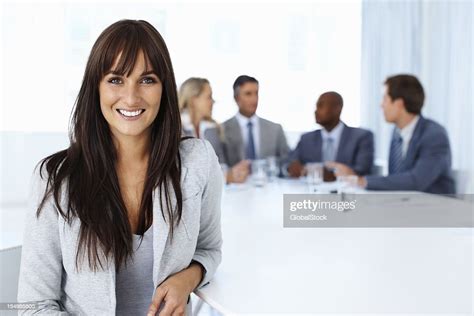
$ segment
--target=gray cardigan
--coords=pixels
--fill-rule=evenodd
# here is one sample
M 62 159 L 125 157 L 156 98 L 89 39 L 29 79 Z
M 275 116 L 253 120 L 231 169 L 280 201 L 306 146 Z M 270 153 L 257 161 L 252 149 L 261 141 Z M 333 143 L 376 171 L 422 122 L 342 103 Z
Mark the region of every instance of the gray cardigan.
M 75 267 L 75 262 L 80 225 L 80 221 L 75 218 L 70 227 L 58 214 L 50 200 L 45 206 L 37 219 L 36 208 L 43 193 L 45 184 L 36 172 L 33 178 L 33 187 L 29 206 L 27 211 L 19 280 L 18 302 L 34 302 L 38 304 L 38 310 L 22 311 L 23 314 L 40 313 L 47 313 L 59 315 L 114 315 L 116 306 L 115 287 L 115 266 L 113 260 L 104 269 L 97 272 L 91 270 L 85 260 L 79 272 Z M 208 283 L 221 261 L 221 247 L 222 243 L 220 219 L 221 196 L 223 179 L 216 155 L 211 145 L 206 141 L 195 139 L 189 139 L 181 142 L 180 149 L 182 164 L 181 182 L 183 194 L 183 207 L 182 220 L 175 230 L 172 244 L 168 236 L 168 224 L 163 220 L 157 194 L 155 196 L 153 215 L 153 245 L 154 257 L 152 278 L 156 289 L 167 277 L 184 269 L 194 260 L 202 264 L 206 271 L 200 287 Z M 187 304 L 187 315 L 191 314 L 191 304 Z M 172 204 L 176 203 L 172 190 Z M 66 203 L 64 194 L 60 203 Z

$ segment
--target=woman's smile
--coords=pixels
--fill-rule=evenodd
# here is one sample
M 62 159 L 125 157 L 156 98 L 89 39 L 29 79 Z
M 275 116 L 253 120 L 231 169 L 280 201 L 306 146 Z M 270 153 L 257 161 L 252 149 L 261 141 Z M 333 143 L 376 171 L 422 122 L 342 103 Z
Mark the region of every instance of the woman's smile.
M 160 109 L 161 97 L 163 90 L 162 84 L 158 76 L 153 69 L 149 68 L 150 64 L 147 59 L 143 51 L 139 51 L 138 55 L 131 71 L 127 76 L 116 70 L 120 60 L 120 54 L 116 59 L 112 67 L 102 79 L 99 85 L 99 92 L 101 111 L 111 130 L 115 138 L 134 136 L 146 137 Z
M 145 111 L 145 109 L 141 109 L 130 111 L 132 110 L 118 109 L 116 111 L 119 115 L 119 116 L 125 120 L 130 121 L 132 121 L 140 119 Z

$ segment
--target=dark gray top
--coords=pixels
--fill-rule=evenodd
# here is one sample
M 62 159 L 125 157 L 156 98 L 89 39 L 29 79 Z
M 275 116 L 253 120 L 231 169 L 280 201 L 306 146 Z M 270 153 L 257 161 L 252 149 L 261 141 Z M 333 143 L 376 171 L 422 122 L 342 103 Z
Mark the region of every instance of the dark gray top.
M 151 303 L 154 289 L 153 280 L 153 229 L 152 226 L 143 234 L 143 239 L 140 244 L 140 235 L 133 235 L 133 244 L 134 252 L 133 257 L 128 260 L 126 266 L 122 266 L 120 271 L 116 275 L 116 315 L 146 315 L 146 314 Z

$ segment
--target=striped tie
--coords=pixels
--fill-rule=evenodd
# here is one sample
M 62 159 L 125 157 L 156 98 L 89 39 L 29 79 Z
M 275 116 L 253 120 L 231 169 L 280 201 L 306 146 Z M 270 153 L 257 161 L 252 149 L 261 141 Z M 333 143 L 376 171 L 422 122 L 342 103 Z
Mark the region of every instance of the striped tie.
M 403 140 L 398 131 L 394 131 L 391 143 L 389 159 L 389 174 L 393 174 L 401 172 L 403 160 L 402 147 Z

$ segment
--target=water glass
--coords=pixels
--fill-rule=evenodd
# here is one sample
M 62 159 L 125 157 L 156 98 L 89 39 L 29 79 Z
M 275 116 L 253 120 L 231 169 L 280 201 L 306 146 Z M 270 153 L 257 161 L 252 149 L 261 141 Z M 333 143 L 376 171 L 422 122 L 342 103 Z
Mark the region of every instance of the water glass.
M 265 159 L 256 159 L 258 160 L 253 160 L 251 164 L 251 176 L 253 184 L 258 187 L 262 187 L 266 184 L 267 180 L 267 163 Z
M 312 193 L 317 191 L 319 186 L 321 185 L 323 181 L 323 177 L 324 165 L 321 163 L 308 163 L 305 165 L 306 175 L 306 180 L 309 187 L 310 192 Z
M 345 193 L 355 193 L 358 189 L 358 177 L 355 175 L 348 175 L 344 176 L 338 176 L 337 179 L 337 190 L 338 194 Z
M 273 181 L 277 178 L 279 173 L 279 169 L 278 165 L 277 158 L 273 156 L 269 156 L 271 157 L 267 157 L 266 162 L 269 180 L 269 181 Z

